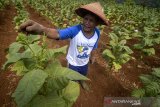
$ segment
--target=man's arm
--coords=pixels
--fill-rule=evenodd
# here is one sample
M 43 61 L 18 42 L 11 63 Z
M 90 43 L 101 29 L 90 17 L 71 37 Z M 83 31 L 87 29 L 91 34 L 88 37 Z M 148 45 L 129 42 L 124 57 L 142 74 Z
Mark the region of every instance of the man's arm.
M 36 34 L 34 33 L 38 34 L 42 34 L 43 35 L 44 34 L 49 38 L 58 40 L 59 38 L 59 34 L 57 30 L 53 28 L 49 28 L 45 27 L 42 25 L 32 20 L 29 20 L 24 23 L 20 25 L 19 31 L 26 32 L 27 33 Z
M 59 40 L 59 34 L 57 30 L 56 29 L 44 27 L 42 31 L 43 31 L 43 32 L 48 38 L 52 39 Z

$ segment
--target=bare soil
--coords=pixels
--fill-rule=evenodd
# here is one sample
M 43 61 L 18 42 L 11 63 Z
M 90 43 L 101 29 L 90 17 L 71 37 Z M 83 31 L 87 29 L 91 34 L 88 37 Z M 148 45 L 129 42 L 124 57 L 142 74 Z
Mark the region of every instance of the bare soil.
M 14 6 L 10 5 L 7 5 L 5 9 L 0 11 L 0 66 L 2 66 L 6 60 L 5 55 L 6 55 L 5 51 L 11 43 L 15 41 L 17 34 L 14 29 L 15 25 L 12 22 L 13 19 L 16 14 L 16 10 L 15 10 Z M 0 70 L 0 107 L 13 107 L 14 105 L 13 98 L 12 100 L 11 95 L 13 91 L 16 87 L 18 83 L 19 77 L 16 76 L 13 72 L 9 71 L 5 71 Z

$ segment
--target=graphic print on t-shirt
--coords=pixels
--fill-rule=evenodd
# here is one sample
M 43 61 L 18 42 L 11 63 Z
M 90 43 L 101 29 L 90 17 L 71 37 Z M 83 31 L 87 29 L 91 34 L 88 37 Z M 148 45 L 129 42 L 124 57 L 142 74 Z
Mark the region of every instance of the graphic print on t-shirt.
M 86 46 L 81 46 L 77 45 L 77 47 L 78 53 L 77 58 L 84 59 L 89 57 L 88 52 L 89 48 Z

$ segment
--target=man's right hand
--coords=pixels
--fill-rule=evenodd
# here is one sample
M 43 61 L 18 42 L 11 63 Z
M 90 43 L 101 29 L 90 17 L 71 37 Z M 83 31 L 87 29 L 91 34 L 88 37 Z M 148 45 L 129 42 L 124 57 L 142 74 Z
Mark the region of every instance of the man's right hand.
M 27 33 L 33 33 L 36 34 L 34 33 L 39 34 L 43 34 L 43 29 L 46 28 L 42 25 L 32 20 L 29 20 L 25 22 L 20 25 L 19 30 L 20 31 Z

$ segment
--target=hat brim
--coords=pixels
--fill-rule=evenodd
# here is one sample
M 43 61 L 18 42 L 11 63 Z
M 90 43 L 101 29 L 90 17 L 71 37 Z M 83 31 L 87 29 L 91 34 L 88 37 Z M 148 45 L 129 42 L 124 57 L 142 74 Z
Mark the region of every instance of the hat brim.
M 84 8 L 79 8 L 75 10 L 75 13 L 81 17 L 84 18 L 85 15 L 89 13 L 91 13 L 95 15 L 95 16 L 99 18 L 99 22 L 98 23 L 102 25 L 107 25 L 108 26 L 109 25 L 108 21 L 107 21 L 99 16 L 93 12 Z

